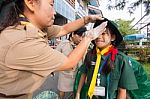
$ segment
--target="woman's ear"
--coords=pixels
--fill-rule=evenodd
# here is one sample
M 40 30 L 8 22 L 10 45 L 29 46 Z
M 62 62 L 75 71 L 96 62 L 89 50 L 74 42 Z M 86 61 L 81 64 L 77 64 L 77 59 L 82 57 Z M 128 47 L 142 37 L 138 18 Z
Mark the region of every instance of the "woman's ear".
M 24 0 L 25 4 L 25 5 L 28 9 L 29 10 L 33 12 L 34 12 L 34 8 L 35 2 L 34 0 Z
M 111 37 L 111 41 L 114 41 L 116 38 L 115 34 L 112 34 Z

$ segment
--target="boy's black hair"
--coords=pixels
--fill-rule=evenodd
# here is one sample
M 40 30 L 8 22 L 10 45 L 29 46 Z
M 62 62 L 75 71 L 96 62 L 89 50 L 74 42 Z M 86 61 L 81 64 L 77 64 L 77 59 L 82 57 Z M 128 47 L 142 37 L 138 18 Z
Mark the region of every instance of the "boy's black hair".
M 84 31 L 87 31 L 86 27 L 81 27 L 81 28 L 77 30 L 70 34 L 68 39 L 70 39 L 72 36 L 72 34 L 77 34 L 75 35 L 84 36 L 82 35 L 86 32 Z
M 79 29 L 75 31 L 74 30 L 74 34 L 78 34 L 76 35 L 82 36 L 83 35 L 85 31 L 87 31 L 86 27 L 83 27 Z

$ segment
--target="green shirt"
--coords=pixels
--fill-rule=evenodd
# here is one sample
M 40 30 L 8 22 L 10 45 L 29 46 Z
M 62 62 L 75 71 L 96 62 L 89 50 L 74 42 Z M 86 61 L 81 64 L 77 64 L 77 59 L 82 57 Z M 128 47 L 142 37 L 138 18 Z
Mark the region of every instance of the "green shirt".
M 121 52 L 118 52 L 115 58 L 114 65 L 114 67 L 109 74 L 110 74 L 109 85 L 108 91 L 109 99 L 115 99 L 117 96 L 118 88 L 123 88 L 129 90 L 137 89 L 138 88 L 136 80 L 133 69 L 132 68 L 130 64 L 129 63 L 129 59 L 126 55 Z M 89 51 L 86 56 L 85 59 L 84 64 L 85 65 L 80 68 L 82 73 L 85 73 L 87 76 L 87 80 L 86 82 L 89 89 L 90 84 L 93 74 L 95 66 L 96 60 L 96 54 L 95 54 L 91 51 Z M 101 74 L 100 78 L 101 80 L 101 86 L 107 87 L 106 86 L 106 81 L 107 77 L 106 74 L 102 73 Z M 102 56 L 101 61 L 102 64 L 106 56 Z

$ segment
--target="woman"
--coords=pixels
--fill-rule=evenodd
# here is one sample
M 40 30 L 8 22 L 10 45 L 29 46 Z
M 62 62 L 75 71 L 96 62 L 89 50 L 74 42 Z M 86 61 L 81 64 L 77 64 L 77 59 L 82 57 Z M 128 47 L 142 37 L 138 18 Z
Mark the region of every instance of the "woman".
M 88 47 L 92 39 L 94 39 L 97 37 L 90 31 L 84 38 L 76 49 L 73 50 L 67 57 L 59 52 L 51 48 L 48 44 L 48 40 L 52 37 L 58 37 L 74 31 L 79 28 L 87 24 L 87 23 L 95 21 L 97 19 L 103 19 L 100 17 L 95 15 L 82 18 L 75 21 L 67 24 L 61 27 L 59 26 L 54 26 L 53 23 L 55 18 L 54 15 L 55 14 L 54 7 L 54 0 L 1 0 L 0 3 L 0 40 L 1 44 L 0 49 L 0 96 L 1 99 L 32 99 L 32 93 L 38 88 L 39 88 L 46 78 L 51 72 L 69 69 L 76 65 L 82 57 L 85 51 Z M 106 25 L 106 23 L 98 27 L 103 31 Z
M 87 91 L 87 96 L 91 99 L 125 99 L 127 98 L 126 93 L 127 95 L 127 90 L 133 90 L 138 88 L 136 80 L 132 66 L 130 66 L 128 57 L 124 54 L 122 52 L 118 51 L 117 47 L 123 39 L 123 38 L 119 31 L 113 22 L 105 18 L 104 20 L 98 21 L 97 20 L 94 26 L 95 27 L 101 24 L 106 21 L 108 22 L 106 27 L 106 31 L 103 32 L 99 37 L 94 40 L 94 45 L 95 45 L 92 50 L 88 52 L 85 58 L 84 64 L 80 69 L 80 70 L 82 73 L 77 91 L 76 95 L 76 99 L 87 99 L 89 98 L 81 97 L 80 96 L 81 89 L 84 83 L 84 81 L 87 85 L 88 90 Z

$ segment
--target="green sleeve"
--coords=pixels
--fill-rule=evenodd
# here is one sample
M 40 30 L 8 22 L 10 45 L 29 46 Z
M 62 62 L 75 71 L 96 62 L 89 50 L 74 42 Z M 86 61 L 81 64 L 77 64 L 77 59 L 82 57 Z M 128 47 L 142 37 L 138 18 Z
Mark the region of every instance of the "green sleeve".
M 121 88 L 124 88 L 128 90 L 131 90 L 139 88 L 138 87 L 134 72 L 130 63 L 130 61 L 128 57 L 124 57 L 123 60 L 121 71 L 120 80 L 119 81 L 119 85 L 117 85 Z
M 150 79 L 147 73 L 144 69 L 142 65 L 142 64 L 135 60 L 129 57 L 130 61 L 130 63 L 134 71 L 134 73 L 136 77 L 139 89 L 135 90 L 132 90 L 128 91 L 129 94 L 132 99 L 150 99 L 150 92 L 149 94 L 150 90 Z

